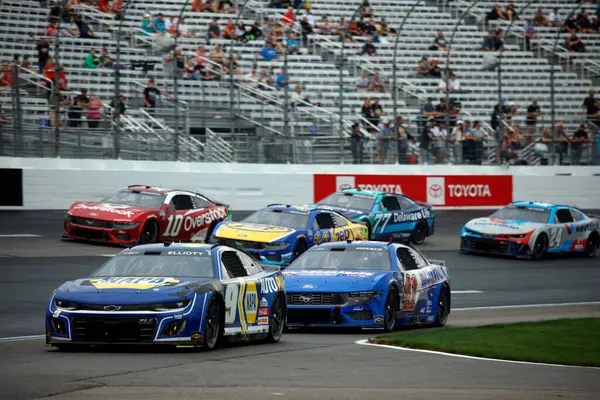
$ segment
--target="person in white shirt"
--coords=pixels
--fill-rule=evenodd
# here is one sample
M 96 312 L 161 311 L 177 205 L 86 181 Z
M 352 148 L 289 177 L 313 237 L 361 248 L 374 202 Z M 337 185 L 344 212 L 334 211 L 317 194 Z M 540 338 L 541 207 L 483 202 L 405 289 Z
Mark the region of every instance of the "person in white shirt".
M 356 86 L 358 91 L 361 92 L 366 92 L 368 91 L 370 86 L 370 82 L 367 76 L 367 73 L 363 71 L 360 76 L 356 81 Z
M 304 15 L 300 16 L 298 16 L 298 20 L 300 21 L 305 17 L 307 18 L 307 22 L 312 26 L 314 27 L 315 23 L 315 19 L 314 16 L 311 11 L 311 7 L 307 7 L 306 6 Z
M 463 156 L 462 148 L 463 144 L 463 140 L 465 135 L 464 128 L 464 124 L 462 120 L 458 120 L 452 132 L 452 139 L 454 142 L 454 148 L 455 164 L 462 164 Z
M 552 24 L 554 26 L 562 26 L 563 20 L 563 19 L 559 14 L 559 10 L 558 8 L 554 8 L 552 13 L 550 14 L 548 19 Z
M 431 132 L 432 138 L 432 142 L 431 149 L 434 156 L 437 162 L 441 162 L 445 157 L 445 152 L 447 136 L 447 131 L 445 128 L 445 122 L 441 121 L 439 123 L 432 127 Z
M 461 92 L 461 87 L 460 83 L 457 78 L 455 74 L 452 74 L 449 83 L 451 93 L 452 92 Z

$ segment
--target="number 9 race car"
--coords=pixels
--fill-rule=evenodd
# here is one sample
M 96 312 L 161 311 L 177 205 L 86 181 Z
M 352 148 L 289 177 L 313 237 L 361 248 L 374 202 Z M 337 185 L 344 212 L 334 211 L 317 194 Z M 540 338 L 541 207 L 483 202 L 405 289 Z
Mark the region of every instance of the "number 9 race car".
M 541 259 L 548 254 L 567 253 L 581 253 L 591 257 L 595 256 L 600 245 L 600 219 L 595 216 L 586 215 L 583 211 L 569 205 L 555 205 L 543 203 L 518 201 L 510 204 L 498 210 L 487 218 L 478 218 L 470 221 L 462 228 L 460 250 L 464 253 L 486 253 L 515 256 L 525 258 Z

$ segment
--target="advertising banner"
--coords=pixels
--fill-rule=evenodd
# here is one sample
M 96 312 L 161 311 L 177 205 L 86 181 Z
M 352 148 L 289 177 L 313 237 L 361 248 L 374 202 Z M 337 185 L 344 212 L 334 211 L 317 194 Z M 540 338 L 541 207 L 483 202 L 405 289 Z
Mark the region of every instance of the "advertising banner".
M 383 191 L 388 193 L 403 194 L 417 201 L 425 202 L 434 206 L 455 208 L 488 207 L 503 206 L 513 201 L 513 175 L 447 175 L 443 176 L 425 175 L 352 175 L 314 174 L 314 201 L 318 202 L 332 193 L 347 188 L 354 188 L 365 190 Z

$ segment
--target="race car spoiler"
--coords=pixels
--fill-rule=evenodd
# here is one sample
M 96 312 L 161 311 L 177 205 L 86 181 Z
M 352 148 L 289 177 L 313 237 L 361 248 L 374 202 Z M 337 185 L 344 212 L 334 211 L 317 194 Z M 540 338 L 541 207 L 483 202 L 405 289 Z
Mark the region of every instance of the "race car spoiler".
M 443 260 L 428 259 L 429 263 L 437 265 L 444 267 L 446 267 L 446 262 Z

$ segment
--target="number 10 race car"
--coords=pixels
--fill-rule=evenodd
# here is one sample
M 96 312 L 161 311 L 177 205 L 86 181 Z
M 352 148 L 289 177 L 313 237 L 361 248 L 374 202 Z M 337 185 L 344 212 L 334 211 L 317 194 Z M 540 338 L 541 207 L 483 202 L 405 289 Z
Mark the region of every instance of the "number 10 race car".
M 486 253 L 508 255 L 526 258 L 541 259 L 547 254 L 566 253 L 580 253 L 591 257 L 595 256 L 600 245 L 600 218 L 588 215 L 575 207 L 564 205 L 556 205 L 532 202 L 514 202 L 509 205 L 500 209 L 488 217 L 471 220 L 462 228 L 460 251 L 466 253 Z

